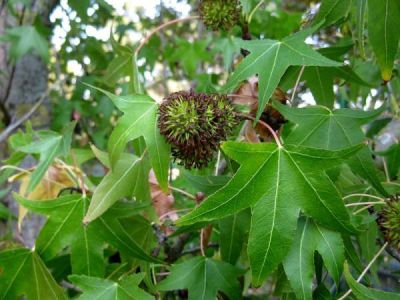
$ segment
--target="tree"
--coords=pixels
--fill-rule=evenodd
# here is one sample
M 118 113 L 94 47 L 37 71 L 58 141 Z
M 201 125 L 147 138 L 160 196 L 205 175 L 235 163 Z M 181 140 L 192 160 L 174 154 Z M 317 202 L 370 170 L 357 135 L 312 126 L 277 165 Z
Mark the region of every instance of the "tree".
M 3 299 L 61 299 L 77 297 L 84 299 L 346 299 L 375 299 L 398 298 L 394 265 L 400 261 L 400 221 L 398 135 L 395 129 L 398 123 L 400 88 L 399 66 L 400 6 L 397 0 L 339 1 L 323 0 L 316 5 L 307 1 L 220 0 L 178 1 L 170 6 L 161 3 L 150 11 L 130 2 L 125 4 L 126 14 L 106 1 L 45 2 L 43 8 L 23 0 L 2 4 L 0 12 L 20 22 L 1 21 L 1 64 L 11 70 L 2 77 L 0 93 L 5 98 L 30 101 L 27 114 L 10 119 L 14 114 L 9 101 L 2 101 L 3 130 L 0 136 L 9 152 L 0 171 L 0 183 L 14 183 L 14 192 L 5 185 L 0 197 L 10 196 L 19 209 L 14 215 L 6 205 L 0 206 L 0 215 L 9 233 L 4 235 L 0 253 L 0 294 Z M 31 217 L 40 215 L 44 220 L 43 226 L 35 229 L 34 248 L 21 232 Z M 41 127 L 33 120 L 48 98 L 51 118 L 48 128 Z M 34 60 L 43 72 L 24 72 L 32 67 Z M 23 165 L 27 157 L 36 162 L 32 169 Z M 108 40 L 99 38 L 109 32 Z

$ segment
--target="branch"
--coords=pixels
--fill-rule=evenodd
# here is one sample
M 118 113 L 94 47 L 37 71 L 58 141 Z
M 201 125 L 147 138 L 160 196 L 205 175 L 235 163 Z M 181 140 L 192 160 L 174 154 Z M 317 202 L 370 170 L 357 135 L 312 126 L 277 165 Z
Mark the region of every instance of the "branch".
M 257 122 L 264 127 L 270 132 L 278 146 L 278 147 L 282 148 L 283 147 L 282 143 L 280 139 L 273 128 L 268 124 L 265 122 L 261 120 L 258 120 Z M 241 118 L 253 121 L 256 121 L 256 118 L 253 117 L 247 114 L 239 113 L 235 113 L 235 115 Z
M 296 91 L 300 82 L 300 80 L 304 71 L 305 67 L 304 65 L 303 65 L 300 70 L 294 87 L 292 93 L 291 97 L 289 102 L 292 103 L 293 103 L 294 98 L 296 93 Z
M 343 197 L 343 200 L 353 197 L 368 197 L 374 199 L 375 199 L 381 202 L 385 202 L 385 199 L 384 199 L 380 197 L 368 194 L 358 193 L 354 193 L 356 194 L 350 194 Z
M 48 95 L 49 91 L 47 89 L 42 95 L 32 108 L 18 120 L 12 124 L 8 126 L 5 130 L 1 132 L 0 137 L 0 143 L 1 143 L 6 140 L 9 135 L 22 124 L 30 118 L 40 106 L 44 101 Z
M 371 260 L 367 266 L 365 268 L 357 279 L 356 281 L 359 283 L 365 275 L 376 260 L 379 256 L 385 249 L 387 246 L 388 244 L 387 241 L 375 255 Z M 344 299 L 351 294 L 352 290 L 350 288 L 343 296 L 338 299 L 338 300 L 342 300 Z
M 165 23 L 152 30 L 148 35 L 139 45 L 136 49 L 135 52 L 136 57 L 137 57 L 142 48 L 148 43 L 152 36 L 161 30 L 171 25 L 182 22 L 198 19 L 201 17 L 199 16 L 188 16 L 190 17 L 181 18 L 172 20 Z

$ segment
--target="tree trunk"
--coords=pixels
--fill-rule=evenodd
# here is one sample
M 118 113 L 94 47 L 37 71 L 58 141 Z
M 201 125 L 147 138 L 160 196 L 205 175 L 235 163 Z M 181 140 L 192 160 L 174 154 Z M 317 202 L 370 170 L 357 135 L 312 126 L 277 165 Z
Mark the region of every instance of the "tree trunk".
M 46 64 L 36 54 L 27 54 L 21 58 L 14 64 L 10 62 L 8 54 L 9 49 L 7 43 L 0 43 L 0 117 L 1 123 L 5 128 L 16 121 L 28 112 L 37 101 L 43 96 L 47 89 L 48 83 L 48 69 Z M 46 26 L 51 27 L 49 16 L 59 1 L 50 0 L 40 1 L 32 0 L 29 7 L 17 7 L 20 13 L 20 17 L 16 18 L 11 15 L 7 9 L 6 1 L 3 0 L 0 5 L 0 37 L 9 28 L 22 25 L 30 25 L 36 15 L 40 16 L 42 23 Z M 31 218 L 23 224 L 22 235 L 24 243 L 29 246 L 33 245 L 36 233 L 43 222 L 41 218 L 36 216 Z M 50 120 L 50 112 L 48 98 L 30 118 L 30 120 L 35 128 L 44 128 L 48 127 Z M 7 142 L 0 143 L 0 160 L 9 156 Z M 17 204 L 9 194 L 5 201 L 15 214 L 18 210 Z M 33 158 L 28 158 L 23 163 L 22 168 L 28 168 L 34 165 Z M 13 189 L 19 188 L 14 184 Z

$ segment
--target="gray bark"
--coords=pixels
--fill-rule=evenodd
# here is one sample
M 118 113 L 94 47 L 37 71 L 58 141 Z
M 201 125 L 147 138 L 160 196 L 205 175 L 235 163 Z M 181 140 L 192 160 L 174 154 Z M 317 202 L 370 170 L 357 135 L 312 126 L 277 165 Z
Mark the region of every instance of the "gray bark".
M 11 63 L 8 57 L 8 45 L 4 43 L 0 43 L 0 118 L 5 126 L 9 125 L 17 120 L 27 113 L 45 92 L 48 85 L 48 72 L 47 65 L 37 56 L 33 54 L 28 54 L 18 60 L 15 64 Z M 34 15 L 39 15 L 44 25 L 51 27 L 49 19 L 50 14 L 59 1 L 49 0 L 42 1 L 32 0 L 31 7 L 21 9 L 22 18 L 16 19 L 9 14 L 6 5 L 4 7 L 0 2 L 0 35 L 4 34 L 7 29 L 14 26 L 25 25 L 29 25 Z M 13 224 L 13 230 L 14 238 L 23 241 L 25 245 L 32 247 L 39 228 L 43 225 L 43 218 L 37 215 L 26 218 L 22 226 L 22 230 L 20 234 L 16 231 L 16 224 Z M 47 98 L 30 119 L 35 128 L 44 128 L 48 127 L 50 120 L 50 111 L 48 99 Z M 12 211 L 17 215 L 18 206 L 14 199 L 9 195 L 4 201 Z M 7 143 L 0 143 L 0 160 L 9 156 Z M 27 168 L 32 167 L 36 162 L 29 156 L 20 167 Z M 18 184 L 13 184 L 13 190 L 18 190 Z

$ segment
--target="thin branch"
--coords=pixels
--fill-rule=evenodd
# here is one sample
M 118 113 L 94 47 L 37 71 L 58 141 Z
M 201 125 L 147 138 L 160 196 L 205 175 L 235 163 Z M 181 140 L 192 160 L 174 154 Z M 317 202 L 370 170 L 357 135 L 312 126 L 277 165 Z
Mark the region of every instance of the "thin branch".
M 384 199 L 380 197 L 368 194 L 358 193 L 354 193 L 356 194 L 350 194 L 343 197 L 343 200 L 353 197 L 367 197 L 375 199 L 380 201 L 381 202 L 385 202 L 385 199 Z
M 172 20 L 160 25 L 151 31 L 148 35 L 139 45 L 136 49 L 135 52 L 136 57 L 137 57 L 143 47 L 148 43 L 152 36 L 161 30 L 171 25 L 182 22 L 198 19 L 201 17 L 199 16 L 188 16 L 190 17 L 181 18 Z
M 273 128 L 268 124 L 265 122 L 261 120 L 258 120 L 257 122 L 264 127 L 270 132 L 278 146 L 278 147 L 282 148 L 283 147 L 282 143 L 280 139 Z M 247 114 L 240 113 L 236 113 L 236 117 L 237 116 L 241 118 L 253 121 L 256 121 L 256 118 L 253 117 Z
M 79 181 L 80 188 L 82 192 L 82 197 L 85 198 L 86 198 L 86 188 L 83 176 L 84 175 L 80 172 L 78 171 L 80 170 L 78 165 L 76 155 L 74 151 L 71 151 L 71 155 L 73 159 L 74 166 L 77 170 L 76 175 Z
M 175 214 L 179 212 L 185 212 L 190 210 L 192 210 L 188 208 L 186 209 L 182 209 L 172 210 L 165 213 L 160 216 L 159 219 L 161 220 L 167 217 L 172 214 Z
M 371 260 L 367 266 L 365 268 L 357 279 L 356 281 L 359 283 L 365 275 L 376 260 L 379 256 L 385 249 L 387 247 L 388 243 L 386 242 L 375 255 Z M 342 300 L 344 299 L 351 294 L 352 290 L 350 288 L 343 296 L 338 299 L 338 300 Z
M 251 23 L 252 18 L 255 13 L 261 6 L 264 2 L 264 0 L 261 0 L 254 8 L 250 13 L 248 19 L 248 23 Z
M 214 175 L 217 176 L 218 176 L 219 172 L 219 167 L 221 159 L 221 152 L 219 149 L 217 156 L 217 161 L 215 167 Z
M 387 183 L 388 182 L 390 182 L 390 176 L 388 170 L 387 164 L 385 158 L 382 159 L 385 175 Z
M 294 87 L 292 93 L 290 100 L 290 103 L 293 103 L 294 98 L 301 78 L 305 68 L 304 64 L 301 68 L 298 76 Z
M 372 205 L 368 205 L 360 209 L 353 212 L 353 215 L 356 215 L 362 212 L 363 211 L 364 211 L 370 208 Z
M 44 92 L 40 98 L 30 110 L 19 119 L 15 122 L 7 127 L 5 130 L 1 132 L 0 137 L 0 143 L 1 143 L 6 140 L 9 135 L 22 124 L 30 118 L 40 106 L 44 101 L 48 95 L 49 91 L 47 90 L 48 91 Z
M 351 203 L 344 205 L 347 207 L 356 206 L 367 205 L 372 206 L 370 205 L 375 205 L 377 204 L 382 205 L 386 204 L 386 202 L 378 201 L 376 202 L 363 202 Z
M 196 200 L 196 197 L 188 192 L 185 191 L 181 189 L 171 186 L 168 187 L 173 191 L 177 192 L 193 200 Z

